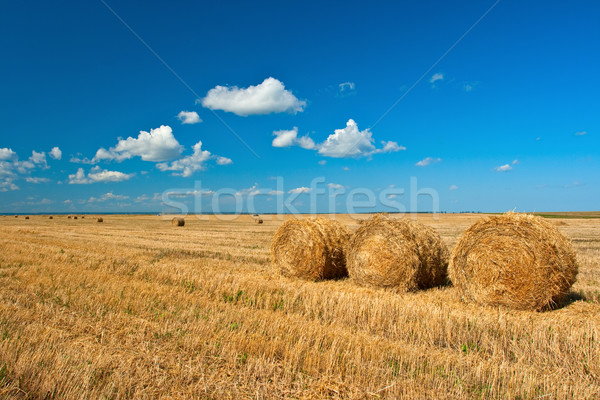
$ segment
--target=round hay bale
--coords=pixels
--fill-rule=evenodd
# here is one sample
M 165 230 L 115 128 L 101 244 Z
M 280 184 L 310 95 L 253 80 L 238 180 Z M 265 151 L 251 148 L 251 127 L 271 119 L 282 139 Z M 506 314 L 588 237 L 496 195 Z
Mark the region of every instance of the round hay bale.
M 49 216 L 49 219 L 53 219 L 53 216 Z
M 389 288 L 399 291 L 411 291 L 438 286 L 446 283 L 449 252 L 446 246 L 437 232 L 433 229 L 422 224 L 406 220 L 395 220 L 383 215 L 377 215 L 368 220 L 362 221 L 360 226 L 350 242 L 347 254 L 348 270 L 351 277 L 359 285 Z
M 76 216 L 74 216 L 73 219 L 76 220 L 79 218 Z
M 102 217 L 98 217 L 97 220 L 98 223 L 102 223 L 103 222 L 103 218 Z
M 174 217 L 172 220 L 172 225 L 175 226 L 184 226 L 185 224 L 185 219 L 182 217 Z
M 25 216 L 25 218 L 27 221 L 30 217 L 29 216 Z
M 13 216 L 16 218 L 18 218 L 18 215 Z
M 85 219 L 85 216 L 81 216 L 81 219 Z
M 66 217 L 69 219 L 73 218 L 69 215 L 69 216 Z
M 338 222 L 323 218 L 301 220 L 291 219 L 283 223 L 281 227 L 277 230 L 272 240 L 271 249 L 271 262 L 274 268 L 284 276 L 301 278 L 311 280 L 335 279 L 347 276 L 345 248 L 351 235 L 350 231 Z
M 259 224 L 263 224 L 263 220 L 261 218 L 257 218 L 259 219 L 256 219 L 256 223 Z
M 538 216 L 510 212 L 506 214 L 481 219 L 464 232 L 453 251 L 450 264 L 450 278 L 460 291 L 463 299 L 486 305 L 507 307 L 522 310 L 539 310 L 551 308 L 565 298 L 576 279 L 578 270 L 576 258 L 570 242 L 553 224 Z

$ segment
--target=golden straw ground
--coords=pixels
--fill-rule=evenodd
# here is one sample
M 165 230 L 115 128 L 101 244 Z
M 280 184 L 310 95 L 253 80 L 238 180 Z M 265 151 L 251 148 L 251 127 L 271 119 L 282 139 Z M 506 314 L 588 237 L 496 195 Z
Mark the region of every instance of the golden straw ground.
M 539 310 L 554 306 L 566 297 L 576 278 L 578 270 L 576 258 L 570 242 L 552 223 L 541 217 L 526 214 L 508 213 L 482 219 L 466 230 L 453 251 L 450 268 L 451 281 L 460 289 L 463 298 L 479 303 L 496 306 L 500 305 L 516 309 Z

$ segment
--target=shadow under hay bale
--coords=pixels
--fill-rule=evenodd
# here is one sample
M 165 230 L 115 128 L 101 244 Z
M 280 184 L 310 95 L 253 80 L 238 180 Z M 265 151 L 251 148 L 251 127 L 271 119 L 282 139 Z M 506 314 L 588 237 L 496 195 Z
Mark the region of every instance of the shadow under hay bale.
M 382 215 L 377 215 L 363 222 L 351 240 L 347 252 L 347 264 L 350 277 L 359 285 L 389 288 L 402 292 L 430 288 L 446 283 L 449 252 L 442 240 L 434 229 L 418 223 L 406 220 L 395 220 Z
M 271 246 L 271 262 L 273 267 L 284 276 L 301 278 L 311 280 L 335 279 L 347 276 L 346 262 L 344 250 L 351 235 L 350 231 L 338 222 L 323 218 L 301 220 L 291 219 L 287 221 L 278 229 L 273 238 Z
M 172 225 L 175 226 L 184 226 L 185 224 L 185 219 L 181 217 L 174 217 L 172 220 Z
M 450 264 L 450 278 L 460 291 L 463 299 L 486 305 L 507 307 L 520 310 L 541 310 L 551 308 L 563 302 L 576 278 L 578 270 L 576 257 L 569 239 L 565 236 L 550 222 L 541 217 L 510 212 L 506 214 L 481 219 L 464 232 L 453 251 Z

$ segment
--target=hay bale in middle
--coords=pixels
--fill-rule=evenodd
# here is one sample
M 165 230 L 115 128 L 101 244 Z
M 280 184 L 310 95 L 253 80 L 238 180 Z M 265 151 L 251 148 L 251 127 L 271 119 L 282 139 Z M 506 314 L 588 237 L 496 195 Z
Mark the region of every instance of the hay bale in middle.
M 184 226 L 185 224 L 185 219 L 182 217 L 174 217 L 172 220 L 172 225 L 175 226 Z
M 359 285 L 390 288 L 400 291 L 410 291 L 438 286 L 446 282 L 449 257 L 449 251 L 435 230 L 422 224 L 406 220 L 394 220 L 382 215 L 377 215 L 369 220 L 363 222 L 350 242 L 347 254 L 349 274 Z
M 274 268 L 285 276 L 297 277 L 309 280 L 335 279 L 347 276 L 345 249 L 351 235 L 350 231 L 338 222 L 323 218 L 301 220 L 291 219 L 287 221 L 278 229 L 273 238 L 271 248 L 271 262 Z

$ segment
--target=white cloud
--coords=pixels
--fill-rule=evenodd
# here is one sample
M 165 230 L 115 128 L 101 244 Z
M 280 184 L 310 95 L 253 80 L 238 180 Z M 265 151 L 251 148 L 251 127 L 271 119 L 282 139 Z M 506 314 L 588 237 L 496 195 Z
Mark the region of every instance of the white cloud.
M 449 188 L 449 190 L 458 190 L 458 186 L 456 185 L 451 185 Z
M 0 160 L 9 160 L 13 159 L 16 155 L 16 153 L 9 148 L 0 148 Z
M 436 73 L 431 77 L 429 82 L 433 84 L 437 81 L 440 81 L 444 79 L 444 75 L 441 73 Z
M 165 192 L 166 198 L 177 198 L 192 197 L 207 196 L 215 194 L 215 192 L 211 190 L 205 189 L 200 190 L 176 191 Z M 164 194 L 156 193 L 153 198 L 153 200 L 162 200 Z
M 299 188 L 295 188 L 288 191 L 288 193 L 293 194 L 299 194 L 308 193 L 312 191 L 312 189 L 307 187 L 297 187 Z
M 163 125 L 149 132 L 141 131 L 137 138 L 129 137 L 124 140 L 119 140 L 116 146 L 109 149 L 100 148 L 91 162 L 97 162 L 105 160 L 114 160 L 119 162 L 137 156 L 141 157 L 142 160 L 155 162 L 171 160 L 181 155 L 183 148 L 173 135 L 171 127 Z
M 32 156 L 30 156 L 29 160 L 34 164 L 40 166 L 45 169 L 49 168 L 48 167 L 46 156 L 45 152 L 40 152 L 32 151 Z
M 202 142 L 200 141 L 193 146 L 193 154 L 171 162 L 172 163 L 161 163 L 157 164 L 157 168 L 162 171 L 177 171 L 173 174 L 185 177 L 189 177 L 196 171 L 205 169 L 204 163 L 213 157 L 210 152 L 202 149 Z
M 19 190 L 19 187 L 12 182 L 12 180 L 0 180 L 0 192 L 4 192 L 11 191 Z
M 295 127 L 291 130 L 284 130 L 274 131 L 273 133 L 275 137 L 272 142 L 272 147 L 289 147 L 295 145 L 299 146 L 305 149 L 315 149 L 316 147 L 314 141 L 308 136 L 303 136 L 298 139 L 298 129 L 299 128 Z
M 305 101 L 300 100 L 293 95 L 290 91 L 286 90 L 282 82 L 274 78 L 270 77 L 258 85 L 245 88 L 218 86 L 208 91 L 207 95 L 201 102 L 204 107 L 214 110 L 221 110 L 231 112 L 241 116 L 286 112 L 293 113 L 302 112 L 306 105 Z
M 367 157 L 377 154 L 395 152 L 407 149 L 393 141 L 382 141 L 383 148 L 376 148 L 371 131 L 367 129 L 361 132 L 354 120 L 349 119 L 344 129 L 336 129 L 324 142 L 317 144 L 308 136 L 298 137 L 298 128 L 295 127 L 291 130 L 282 130 L 274 132 L 275 138 L 271 144 L 275 147 L 280 147 L 299 146 L 305 149 L 316 150 L 323 156 L 332 158 Z M 322 165 L 326 164 L 323 162 L 318 162 Z
M 68 176 L 69 180 L 68 184 L 88 184 L 100 182 L 119 182 L 128 180 L 135 175 L 134 173 L 128 174 L 123 173 L 118 171 L 103 170 L 95 166 L 86 176 L 85 172 L 83 168 L 79 168 L 77 172 Z
M 26 182 L 31 183 L 37 184 L 40 183 L 44 183 L 49 182 L 49 179 L 47 178 L 35 177 L 26 177 Z
M 576 132 L 575 135 L 578 136 L 582 136 L 587 135 L 587 131 L 578 131 L 580 132 Z
M 509 171 L 513 169 L 509 164 L 505 164 L 497 167 L 494 169 L 498 172 L 505 172 Z
M 51 151 L 49 153 L 50 157 L 56 160 L 61 160 L 62 156 L 62 152 L 59 147 L 53 147 Z
M 333 134 L 328 137 L 325 141 L 317 146 L 319 154 L 324 156 L 336 158 L 357 157 L 367 157 L 378 153 L 393 152 L 406 149 L 395 142 L 382 142 L 385 146 L 378 150 L 374 145 L 371 131 L 368 129 L 360 131 L 354 120 L 350 119 L 346 123 L 346 128 L 340 129 L 336 129 Z
M 198 112 L 192 111 L 182 111 L 178 114 L 177 118 L 181 121 L 182 124 L 196 124 L 202 122 L 202 120 L 197 113 Z
M 105 194 L 99 197 L 100 198 L 90 197 L 87 202 L 97 202 L 116 201 L 121 201 L 129 199 L 129 196 L 123 195 L 116 195 L 111 192 L 109 192 Z
M 328 186 L 331 189 L 343 189 L 344 187 L 343 185 L 334 183 L 328 183 L 327 187 Z
M 317 162 L 319 163 L 317 164 L 322 165 L 326 165 L 327 161 L 325 160 L 321 160 Z
M 515 165 L 519 163 L 518 159 L 516 159 L 512 161 L 512 165 Z
M 421 167 L 425 167 L 435 163 L 438 163 L 442 161 L 441 158 L 437 158 L 427 157 L 426 158 L 416 163 L 415 165 Z
M 355 89 L 355 83 L 353 82 L 345 82 L 338 85 L 341 92 L 349 90 L 350 91 Z
M 216 163 L 219 165 L 229 165 L 233 163 L 233 162 L 230 158 L 219 156 L 218 156 L 216 160 Z

